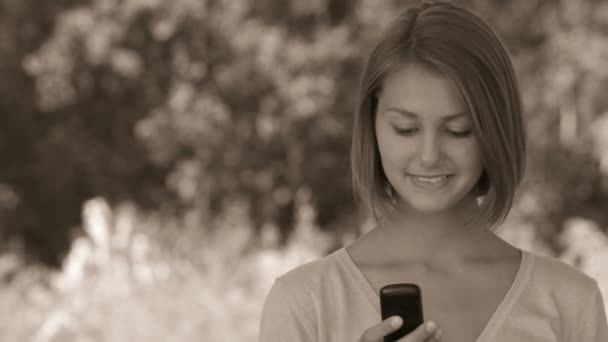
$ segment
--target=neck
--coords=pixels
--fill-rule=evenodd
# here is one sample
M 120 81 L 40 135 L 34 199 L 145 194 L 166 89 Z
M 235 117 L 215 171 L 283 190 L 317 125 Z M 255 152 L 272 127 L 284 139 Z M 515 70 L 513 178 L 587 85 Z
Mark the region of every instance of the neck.
M 487 228 L 477 225 L 467 225 L 467 220 L 476 209 L 475 202 L 464 204 L 448 212 L 428 214 L 417 212 L 411 209 L 402 209 L 379 222 L 376 234 L 380 235 L 380 242 L 393 259 L 400 260 L 460 260 L 473 257 L 480 254 L 480 247 L 490 238 L 496 237 Z

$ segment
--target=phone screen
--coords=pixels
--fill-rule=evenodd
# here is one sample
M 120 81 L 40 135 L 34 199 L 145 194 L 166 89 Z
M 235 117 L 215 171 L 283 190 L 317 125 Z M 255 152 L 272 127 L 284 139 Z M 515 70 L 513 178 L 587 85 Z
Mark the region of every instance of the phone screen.
M 399 329 L 384 337 L 384 342 L 393 342 L 415 330 L 424 321 L 423 317 L 421 293 L 420 287 L 415 284 L 390 284 L 380 289 L 380 296 L 382 320 L 397 315 L 402 317 L 404 323 Z

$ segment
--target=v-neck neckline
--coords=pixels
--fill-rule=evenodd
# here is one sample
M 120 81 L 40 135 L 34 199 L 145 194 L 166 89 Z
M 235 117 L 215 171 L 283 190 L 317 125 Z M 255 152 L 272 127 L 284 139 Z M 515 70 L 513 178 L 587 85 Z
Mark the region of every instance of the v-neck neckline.
M 533 266 L 533 257 L 525 250 L 518 248 L 521 255 L 521 260 L 517 272 L 509 289 L 475 341 L 480 342 L 491 341 L 522 292 L 530 276 Z M 344 247 L 337 251 L 349 272 L 360 285 L 364 295 L 377 312 L 378 317 L 381 317 L 379 295 L 365 277 L 362 272 L 351 257 L 348 251 Z

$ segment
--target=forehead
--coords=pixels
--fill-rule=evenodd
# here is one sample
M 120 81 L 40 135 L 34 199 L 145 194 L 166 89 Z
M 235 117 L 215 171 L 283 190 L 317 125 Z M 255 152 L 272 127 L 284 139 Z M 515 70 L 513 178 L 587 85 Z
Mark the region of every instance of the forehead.
M 438 73 L 414 64 L 408 64 L 387 75 L 383 83 L 381 92 L 379 96 L 379 106 L 378 110 L 382 112 L 390 108 L 399 108 L 416 114 L 420 116 L 441 118 L 452 114 L 465 112 L 465 107 L 462 103 L 458 91 L 454 85 L 450 80 Z

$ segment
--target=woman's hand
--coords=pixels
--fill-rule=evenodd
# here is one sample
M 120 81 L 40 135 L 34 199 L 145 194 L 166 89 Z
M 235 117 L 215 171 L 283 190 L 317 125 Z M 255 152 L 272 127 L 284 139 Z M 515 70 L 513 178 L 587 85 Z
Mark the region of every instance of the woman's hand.
M 361 337 L 359 342 L 375 342 L 382 341 L 382 338 L 387 335 L 400 328 L 404 321 L 398 316 L 393 316 L 367 329 Z M 442 335 L 442 331 L 437 325 L 437 324 L 431 321 L 427 321 L 419 326 L 412 332 L 398 340 L 398 342 L 423 342 L 440 341 Z

